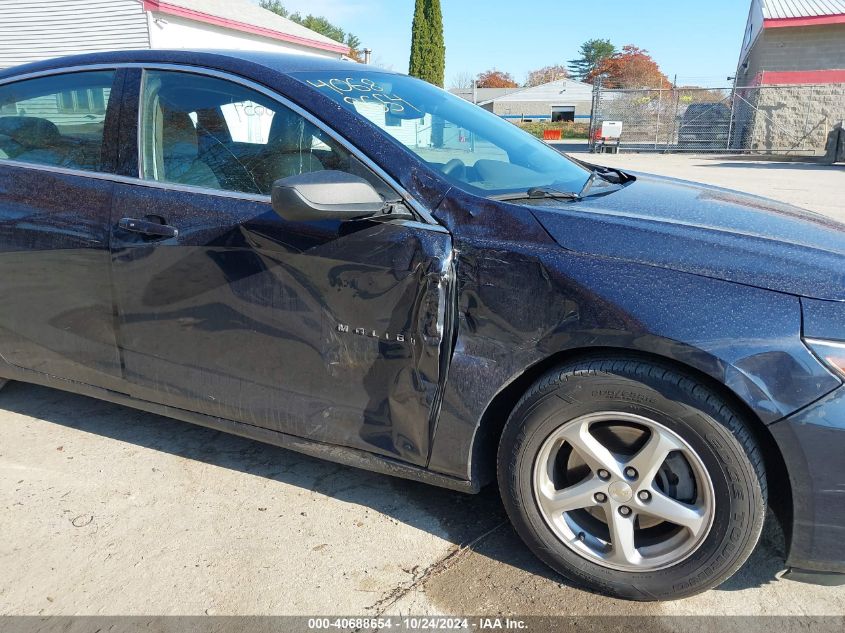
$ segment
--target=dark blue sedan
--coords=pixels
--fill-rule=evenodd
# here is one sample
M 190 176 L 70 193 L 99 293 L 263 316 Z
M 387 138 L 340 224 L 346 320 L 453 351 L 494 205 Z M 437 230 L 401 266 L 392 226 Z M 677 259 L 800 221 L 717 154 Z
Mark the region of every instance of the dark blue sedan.
M 0 376 L 97 397 L 365 468 L 470 492 L 496 480 L 514 527 L 537 556 L 568 578 L 610 595 L 639 600 L 679 599 L 716 586 L 736 572 L 757 545 L 769 503 L 789 529 L 788 563 L 793 579 L 837 582 L 845 563 L 845 226 L 799 209 L 731 191 L 593 166 L 566 157 L 490 113 L 418 80 L 356 64 L 305 57 L 241 52 L 141 51 L 53 59 L 0 74 Z

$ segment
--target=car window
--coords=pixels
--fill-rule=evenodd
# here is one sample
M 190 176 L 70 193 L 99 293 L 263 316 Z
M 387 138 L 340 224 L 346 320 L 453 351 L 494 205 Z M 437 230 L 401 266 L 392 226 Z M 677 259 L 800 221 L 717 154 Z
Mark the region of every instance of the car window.
M 379 129 L 384 134 L 440 172 L 456 185 L 479 195 L 493 195 L 524 191 L 533 187 L 548 187 L 560 190 L 579 192 L 589 177 L 589 172 L 557 151 L 510 123 L 486 110 L 422 81 L 407 76 L 359 70 L 350 66 L 349 71 L 342 74 L 326 72 L 296 72 L 293 76 Z
M 115 71 L 97 71 L 62 74 L 11 83 L 0 86 L 0 157 L 17 161 L 75 169 L 104 171 L 103 146 L 105 119 Z
M 349 172 L 367 178 L 385 195 L 389 195 L 389 188 L 318 127 L 294 111 L 263 94 L 231 81 L 197 74 L 169 71 L 145 71 L 143 80 L 141 121 L 142 175 L 144 179 L 236 192 L 269 195 L 274 181 L 299 174 L 329 169 Z

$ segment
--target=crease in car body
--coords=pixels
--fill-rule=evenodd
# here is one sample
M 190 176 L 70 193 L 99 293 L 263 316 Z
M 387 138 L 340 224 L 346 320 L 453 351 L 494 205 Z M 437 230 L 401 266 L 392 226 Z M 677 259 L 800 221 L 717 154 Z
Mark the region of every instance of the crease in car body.
M 532 549 L 555 569 L 588 584 L 613 577 L 612 592 L 630 598 L 676 597 L 698 591 L 688 580 L 702 571 L 684 557 L 642 569 L 607 539 L 632 512 L 651 517 L 648 502 L 665 496 L 698 509 L 718 530 L 688 539 L 727 564 L 753 544 L 765 498 L 766 473 L 752 459 L 758 434 L 789 463 L 792 488 L 814 499 L 797 507 L 789 564 L 816 571 L 842 571 L 834 546 L 845 517 L 824 501 L 843 483 L 838 474 L 805 465 L 821 441 L 842 447 L 841 423 L 821 429 L 825 413 L 840 411 L 841 371 L 809 349 L 801 319 L 818 315 L 816 337 L 845 340 L 834 323 L 842 318 L 819 300 L 842 300 L 842 227 L 783 205 L 702 186 L 578 165 L 495 117 L 410 78 L 367 69 L 255 52 L 221 53 L 151 51 L 115 53 L 41 63 L 23 73 L 62 75 L 63 64 L 125 64 L 115 176 L 67 168 L 75 153 L 25 154 L 17 140 L 57 139 L 50 124 L 0 117 L 0 143 L 15 155 L 0 164 L 0 188 L 0 265 L 25 252 L 31 271 L 3 276 L 3 294 L 17 302 L 1 314 L 0 353 L 31 363 L 2 369 L 8 376 L 78 391 L 367 468 L 474 492 L 497 476 L 511 518 Z M 658 463 L 663 483 L 649 489 L 615 462 L 598 468 L 571 437 L 549 465 L 549 484 L 563 493 L 586 472 L 636 494 L 587 541 L 603 545 L 580 553 L 555 534 L 556 518 L 539 520 L 541 487 L 529 490 L 523 464 L 541 452 L 529 439 L 595 417 L 597 405 L 621 412 L 589 427 L 623 460 L 652 437 L 678 447 L 683 457 Z M 74 258 L 103 279 L 82 289 L 83 308 L 55 304 L 72 287 L 26 285 L 45 265 L 57 270 Z M 745 536 L 738 552 L 717 551 L 729 522 Z M 667 520 L 647 542 L 680 541 L 679 525 Z M 76 147 L 75 131 L 58 118 L 60 148 Z M 594 525 L 578 509 L 564 512 L 569 527 Z M 239 128 L 227 111 L 260 104 Z M 103 197 L 98 208 L 79 209 L 79 200 L 92 191 Z M 643 559 L 662 560 L 674 554 L 642 545 Z M 43 316 L 44 340 L 22 314 Z M 722 491 L 739 484 L 749 508 Z M 33 232 L 15 205 L 43 224 Z M 145 234 L 146 221 L 177 231 Z M 16 71 L 2 71 L 0 89 L 16 78 Z M 38 163 L 47 155 L 63 163 L 57 169 Z M 73 338 L 55 341 L 56 331 L 69 329 Z M 711 489 L 719 503 L 694 495 Z M 86 308 L 109 318 L 85 319 Z M 426 136 L 439 116 L 444 128 Z M 60 210 L 44 220 L 40 207 Z M 362 96 L 377 91 L 380 106 Z M 33 193 L 45 178 L 53 187 Z
M 361 434 L 379 443 L 383 450 L 419 451 L 427 444 L 414 436 L 414 427 L 424 427 L 403 402 L 413 397 L 413 383 L 436 385 L 437 372 L 426 368 L 438 358 L 429 348 L 439 349 L 440 334 L 434 315 L 434 331 L 427 331 L 430 287 L 424 259 L 413 259 L 420 246 L 417 240 L 399 240 L 387 234 L 397 230 L 381 225 L 362 226 L 336 241 L 328 234 L 312 245 L 299 244 L 290 256 L 270 238 L 274 231 L 256 219 L 263 236 L 261 249 L 194 249 L 155 274 L 151 274 L 138 311 L 124 312 L 125 331 L 130 334 L 139 327 L 185 317 L 179 307 L 189 300 L 200 320 L 179 332 L 179 339 L 195 336 L 199 330 L 223 336 L 234 328 L 247 326 L 252 336 L 267 332 L 244 358 L 263 357 L 262 368 L 249 383 L 239 380 L 229 385 L 234 370 L 210 362 L 196 369 L 195 388 L 181 395 L 174 394 L 174 406 L 190 407 L 202 406 L 210 413 L 262 425 L 263 416 L 285 408 L 289 416 L 275 418 L 278 428 L 322 441 L 337 440 L 338 430 L 357 425 L 353 408 L 340 404 L 346 400 L 332 393 L 344 388 L 328 389 L 322 404 L 296 418 L 290 417 L 291 401 L 313 391 L 292 391 L 292 368 L 274 363 L 270 354 L 279 344 L 300 346 L 299 359 L 314 358 L 313 372 L 328 366 L 332 385 L 341 385 L 355 372 L 364 372 L 363 382 L 373 392 L 371 402 L 363 407 L 364 416 L 374 421 L 364 425 Z M 191 355 L 181 342 L 169 341 L 157 354 L 129 336 L 127 355 L 149 357 L 157 363 L 153 389 L 168 389 L 160 370 L 175 345 L 182 346 L 172 362 L 175 373 L 189 368 L 181 358 Z M 337 335 L 337 324 L 347 322 L 353 305 L 356 322 L 388 332 L 418 332 L 404 343 L 360 337 L 356 341 Z M 353 252 L 359 244 L 384 237 L 383 246 L 369 254 L 407 268 L 407 272 L 386 277 L 380 267 L 347 259 L 338 250 Z M 169 245 L 141 246 L 140 265 L 149 270 L 153 264 L 148 258 L 162 259 Z M 409 426 L 405 431 L 396 430 L 396 437 L 374 440 L 388 429 L 387 418 Z M 325 287 L 314 287 L 310 270 L 316 262 L 325 262 L 318 277 L 326 279 Z M 255 242 L 247 221 L 236 227 L 239 240 Z M 372 366 L 393 363 L 400 371 L 392 375 Z M 232 405 L 224 393 L 244 397 L 244 405 Z M 411 359 L 415 370 L 402 379 L 405 359 Z M 396 388 L 385 409 L 381 401 L 389 388 Z M 127 265 L 125 256 L 117 249 L 118 270 Z M 219 302 L 203 306 L 205 300 L 222 292 Z M 212 403 L 205 403 L 207 393 L 217 394 Z M 409 306 L 410 313 L 394 308 L 396 304 Z M 341 250 L 338 242 L 349 241 L 350 245 Z M 192 231 L 186 230 L 183 239 L 191 239 Z M 361 443 L 349 435 L 343 441 Z M 218 241 L 232 244 L 231 236 Z M 137 277 L 133 267 L 127 278 Z

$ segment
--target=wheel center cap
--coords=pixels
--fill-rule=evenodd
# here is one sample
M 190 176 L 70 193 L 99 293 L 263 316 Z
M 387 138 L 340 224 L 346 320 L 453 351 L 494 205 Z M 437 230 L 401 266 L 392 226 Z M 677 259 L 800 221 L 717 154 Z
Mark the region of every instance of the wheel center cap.
M 610 497 L 616 502 L 623 503 L 630 501 L 633 496 L 633 491 L 630 485 L 622 481 L 616 481 L 609 486 L 608 491 Z

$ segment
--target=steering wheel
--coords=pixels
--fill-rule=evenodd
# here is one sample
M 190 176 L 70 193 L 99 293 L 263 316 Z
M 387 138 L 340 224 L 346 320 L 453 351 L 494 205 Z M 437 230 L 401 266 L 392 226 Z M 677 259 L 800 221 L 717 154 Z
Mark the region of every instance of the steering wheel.
M 466 165 L 459 158 L 455 158 L 448 161 L 441 169 L 443 174 L 459 179 L 465 178 L 466 174 Z

